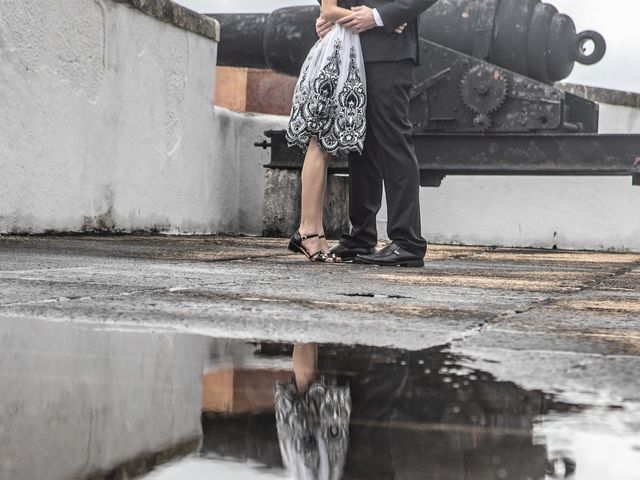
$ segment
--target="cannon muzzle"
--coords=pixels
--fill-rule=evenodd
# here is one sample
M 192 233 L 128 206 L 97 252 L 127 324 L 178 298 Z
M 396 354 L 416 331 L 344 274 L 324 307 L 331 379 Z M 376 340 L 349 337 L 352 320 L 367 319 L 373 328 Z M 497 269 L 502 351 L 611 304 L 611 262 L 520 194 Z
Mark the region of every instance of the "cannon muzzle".
M 440 0 L 420 17 L 420 37 L 546 83 L 553 83 L 569 76 L 576 61 L 588 65 L 596 63 L 602 59 L 606 51 L 606 43 L 601 34 L 588 30 L 577 35 L 574 23 L 570 17 L 559 13 L 555 7 L 537 0 Z

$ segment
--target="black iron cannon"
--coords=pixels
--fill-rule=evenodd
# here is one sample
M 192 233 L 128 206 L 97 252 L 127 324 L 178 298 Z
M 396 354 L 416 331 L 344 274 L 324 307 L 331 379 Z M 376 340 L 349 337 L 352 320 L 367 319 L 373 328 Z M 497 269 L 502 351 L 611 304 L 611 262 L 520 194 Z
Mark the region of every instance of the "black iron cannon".
M 439 0 L 420 17 L 420 37 L 429 41 L 547 83 L 564 79 L 570 74 L 576 61 L 590 66 L 602 59 L 606 51 L 605 39 L 595 31 L 587 31 L 577 34 L 573 21 L 568 16 L 560 14 L 556 8 L 539 0 Z M 269 68 L 282 73 L 297 76 L 308 51 L 317 40 L 313 25 L 319 13 L 317 6 L 278 9 L 271 14 L 245 14 L 215 15 L 222 27 L 222 37 L 218 55 L 219 65 Z
M 598 135 L 599 112 L 597 104 L 581 97 L 567 93 L 553 84 L 570 74 L 576 61 L 588 65 L 598 62 L 605 54 L 606 44 L 602 35 L 592 31 L 577 33 L 573 21 L 553 7 L 538 0 L 440 0 L 420 17 L 420 36 L 421 62 L 411 94 L 411 107 L 415 143 L 421 169 L 421 185 L 438 186 L 446 175 L 633 175 L 634 184 L 640 184 L 640 135 Z M 221 22 L 220 65 L 267 68 L 296 76 L 308 51 L 317 39 L 313 28 L 320 9 L 311 6 L 279 9 L 270 14 L 214 15 Z M 302 163 L 302 152 L 287 148 L 283 131 L 265 132 L 269 140 L 256 145 L 273 148 L 270 168 L 299 169 Z M 338 160 L 332 166 L 333 172 L 346 172 L 346 162 Z

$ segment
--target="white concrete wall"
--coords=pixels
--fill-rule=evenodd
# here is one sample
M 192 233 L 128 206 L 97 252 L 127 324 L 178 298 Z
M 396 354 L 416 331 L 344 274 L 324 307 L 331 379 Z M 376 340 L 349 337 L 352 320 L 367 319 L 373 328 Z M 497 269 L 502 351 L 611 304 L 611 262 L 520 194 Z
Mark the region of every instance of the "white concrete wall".
M 444 179 L 441 188 L 421 188 L 422 235 L 430 242 L 506 246 L 535 247 L 567 249 L 625 250 L 640 251 L 640 187 L 632 186 L 630 177 L 466 177 L 450 176 Z M 601 105 L 600 133 L 640 133 L 640 110 L 619 106 Z M 386 207 L 378 215 L 378 228 L 381 238 L 386 238 Z
M 281 116 L 257 114 L 239 114 L 216 106 L 216 121 L 215 136 L 224 142 L 223 148 L 217 149 L 215 162 L 223 164 L 228 169 L 226 175 L 228 193 L 224 195 L 232 201 L 225 202 L 228 211 L 222 212 L 224 216 L 233 219 L 230 224 L 219 232 L 234 232 L 258 235 L 262 233 L 265 186 L 265 166 L 270 160 L 270 150 L 255 147 L 254 143 L 265 139 L 263 134 L 265 130 L 286 128 L 288 118 Z
M 208 38 L 160 21 L 129 6 L 109 0 L 1 0 L 0 15 L 0 233 L 100 230 L 152 230 L 187 233 L 243 232 L 260 233 L 261 223 L 263 163 L 268 155 L 245 145 L 261 139 L 261 130 L 274 124 L 269 118 L 251 122 L 245 117 L 214 109 L 212 104 L 218 43 Z

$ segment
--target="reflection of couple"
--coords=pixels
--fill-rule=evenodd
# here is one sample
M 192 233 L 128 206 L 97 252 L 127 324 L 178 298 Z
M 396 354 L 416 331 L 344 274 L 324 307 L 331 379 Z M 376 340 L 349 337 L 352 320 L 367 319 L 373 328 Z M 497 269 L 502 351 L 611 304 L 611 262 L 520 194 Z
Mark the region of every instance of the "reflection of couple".
M 409 117 L 409 94 L 418 57 L 418 16 L 435 2 L 430 0 L 321 0 L 322 14 L 316 25 L 321 39 L 309 52 L 295 90 L 292 113 L 287 132 L 288 142 L 307 149 L 302 172 L 302 202 L 300 227 L 290 240 L 289 249 L 305 255 L 311 260 L 327 262 L 350 261 L 367 264 L 386 265 L 423 266 L 427 243 L 421 235 L 419 197 L 419 169 L 412 141 L 412 127 Z M 325 238 L 322 218 L 327 175 L 327 164 L 331 156 L 349 152 L 350 204 L 351 232 L 343 235 L 338 244 L 330 250 Z M 381 206 L 383 181 L 387 199 L 388 223 L 387 233 L 392 243 L 377 253 L 374 248 L 377 243 L 376 216 Z
M 539 391 L 527 391 L 510 382 L 499 382 L 486 372 L 462 369 L 458 358 L 442 346 L 413 351 L 385 348 L 295 344 L 293 348 L 293 380 L 276 386 L 275 413 L 278 438 L 282 459 L 294 479 L 412 479 L 416 478 L 479 479 L 509 478 L 513 480 L 543 478 L 548 465 L 545 445 L 532 437 L 534 424 L 539 415 L 556 409 L 566 410 L 567 405 L 550 401 Z

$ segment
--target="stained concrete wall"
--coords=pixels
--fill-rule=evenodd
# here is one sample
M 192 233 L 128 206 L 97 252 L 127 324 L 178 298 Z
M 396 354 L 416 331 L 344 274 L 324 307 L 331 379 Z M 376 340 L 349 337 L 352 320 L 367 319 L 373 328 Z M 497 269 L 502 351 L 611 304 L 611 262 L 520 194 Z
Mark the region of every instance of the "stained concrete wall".
M 221 230 L 212 230 L 213 233 L 230 232 L 259 235 L 262 231 L 263 223 L 263 209 L 265 193 L 265 166 L 270 160 L 270 150 L 255 147 L 254 143 L 263 141 L 265 138 L 263 134 L 266 130 L 286 128 L 288 118 L 281 116 L 244 113 L 236 113 L 216 106 L 216 121 L 215 136 L 223 143 L 217 151 L 215 161 L 225 165 L 225 201 L 220 201 L 227 209 L 219 213 L 222 217 L 231 219 L 230 223 Z
M 250 138 L 254 124 L 213 107 L 217 46 L 217 23 L 165 0 L 150 3 L 137 0 L 65 0 L 2 0 L 0 10 L 0 232 L 84 231 L 89 230 L 153 230 L 189 233 L 234 232 L 261 228 L 245 227 L 244 222 L 256 223 L 262 205 L 251 207 L 247 196 L 261 203 L 262 171 L 240 169 L 239 162 L 260 161 L 260 155 L 248 158 L 239 137 Z M 271 125 L 271 121 L 261 119 L 255 123 L 256 130 Z

